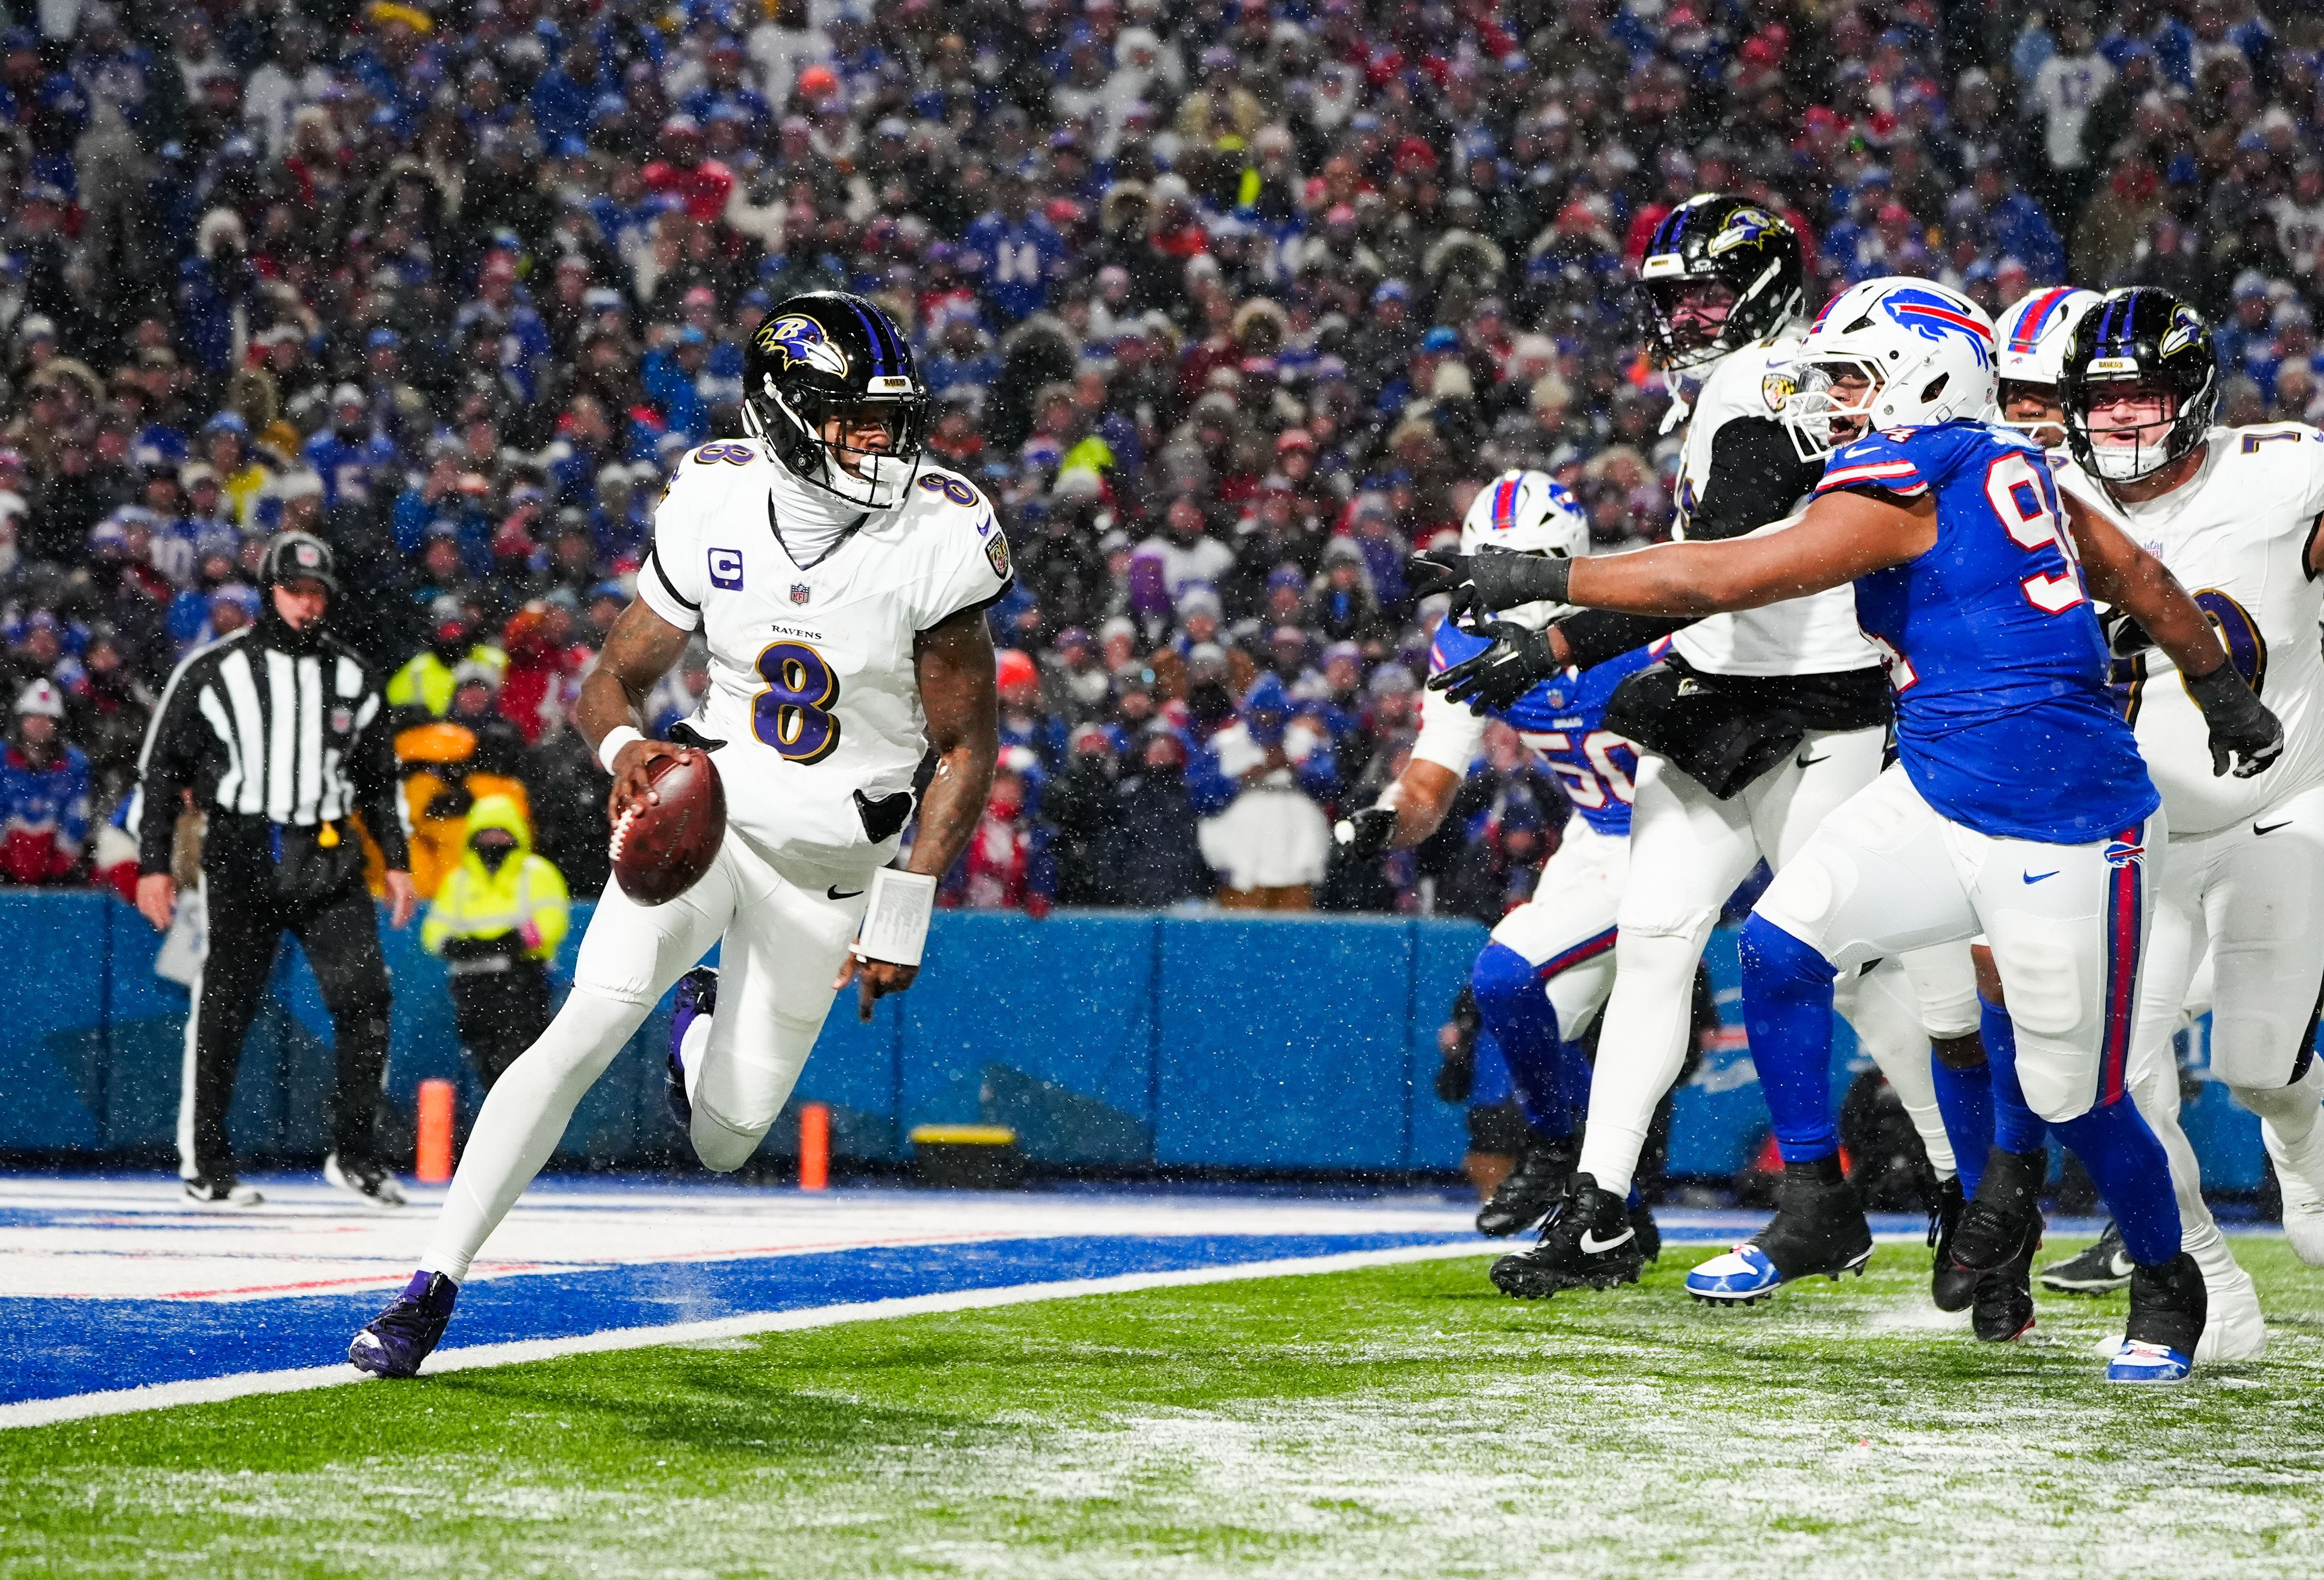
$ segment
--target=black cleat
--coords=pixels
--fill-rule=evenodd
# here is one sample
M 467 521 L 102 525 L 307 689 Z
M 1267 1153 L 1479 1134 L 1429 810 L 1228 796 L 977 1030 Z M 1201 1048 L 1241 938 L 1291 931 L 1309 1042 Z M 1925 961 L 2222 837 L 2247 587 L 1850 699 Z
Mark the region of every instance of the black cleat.
M 1629 1220 L 1637 1234 L 1641 1260 L 1645 1262 L 1658 1261 L 1661 1247 L 1659 1229 L 1650 1210 L 1644 1203 L 1628 1208 Z
M 1519 1298 L 1545 1298 L 1563 1289 L 1577 1288 L 1604 1289 L 1618 1283 L 1637 1283 L 1645 1261 L 1639 1235 L 1624 1197 L 1599 1187 L 1591 1174 L 1573 1173 L 1565 1191 L 1551 1211 L 1536 1248 L 1499 1258 L 1488 1271 L 1491 1283 L 1504 1294 Z
M 1965 1206 L 1965 1196 L 1958 1177 L 1943 1179 L 1930 1211 L 1927 1243 L 1932 1250 L 1932 1292 L 1935 1305 L 1942 1311 L 1956 1312 L 1968 1307 L 1973 1299 L 1976 1278 L 1951 1260 L 1951 1243 Z
M 2030 1225 L 2038 1222 L 2037 1198 L 2047 1178 L 2049 1160 L 2045 1150 L 2019 1154 L 1995 1150 L 1991 1155 L 1976 1196 L 1967 1205 L 1951 1239 L 1951 1258 L 1960 1266 L 1974 1273 L 1998 1270 L 2017 1259 L 2025 1249 Z
M 335 1151 L 326 1157 L 323 1171 L 327 1183 L 382 1208 L 399 1208 L 407 1203 L 395 1175 L 379 1164 L 364 1159 L 343 1158 Z
M 680 1131 L 690 1131 L 691 1113 L 680 1049 L 687 1031 L 697 1017 L 715 1014 L 718 976 L 716 969 L 699 966 L 685 973 L 675 986 L 672 1015 L 665 1068 L 665 1100 L 669 1112 Z
M 2182 1252 L 2165 1263 L 2135 1266 L 2130 1280 L 2130 1311 L 2124 1339 L 2106 1374 L 2110 1382 L 2174 1382 L 2183 1381 L 2190 1372 L 2208 1319 L 2208 1293 L 2201 1271 L 2190 1255 Z
M 448 1277 L 422 1270 L 415 1273 L 404 1290 L 387 1309 L 354 1336 L 348 1351 L 348 1361 L 361 1371 L 387 1379 L 408 1379 L 415 1376 L 420 1364 L 440 1341 L 453 1310 L 458 1286 Z
M 2072 1295 L 2099 1296 L 2129 1287 L 2135 1266 L 2126 1250 L 2117 1226 L 2110 1220 L 2098 1243 L 2078 1255 L 2043 1269 L 2038 1278 L 2042 1285 L 2052 1291 Z
M 1499 1185 L 1475 1217 L 1479 1233 L 1493 1237 L 1506 1237 L 1539 1224 L 1563 1196 L 1575 1164 L 1577 1149 L 1572 1138 L 1543 1138 L 1531 1133 L 1513 1171 Z
M 1775 1218 L 1760 1233 L 1731 1251 L 1701 1263 L 1686 1276 L 1686 1289 L 1696 1299 L 1717 1304 L 1753 1305 L 1782 1284 L 1819 1274 L 1836 1280 L 1846 1273 L 1861 1274 L 1874 1250 L 1871 1234 L 1857 1194 L 1841 1173 L 1836 1156 L 1803 1163 L 1785 1163 Z
M 2044 1224 L 2038 1208 L 2029 1215 L 2020 1252 L 1999 1268 L 1967 1275 L 1973 1280 L 1972 1327 L 1976 1338 L 1987 1342 L 2009 1342 L 2022 1336 L 2034 1326 L 2034 1305 L 2031 1290 L 2031 1263 L 2042 1242 Z

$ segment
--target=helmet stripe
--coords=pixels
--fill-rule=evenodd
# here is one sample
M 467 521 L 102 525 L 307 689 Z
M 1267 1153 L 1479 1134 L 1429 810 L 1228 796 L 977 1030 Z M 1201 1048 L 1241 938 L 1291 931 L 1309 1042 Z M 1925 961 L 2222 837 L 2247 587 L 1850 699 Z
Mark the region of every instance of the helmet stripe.
M 857 317 L 865 333 L 872 355 L 874 374 L 884 377 L 892 372 L 890 352 L 872 315 L 868 313 L 852 299 L 846 299 L 848 307 Z
M 2010 339 L 2010 349 L 2015 353 L 2030 354 L 2050 318 L 2071 291 L 2066 287 L 2054 287 L 2043 293 L 2016 315 L 2015 330 Z

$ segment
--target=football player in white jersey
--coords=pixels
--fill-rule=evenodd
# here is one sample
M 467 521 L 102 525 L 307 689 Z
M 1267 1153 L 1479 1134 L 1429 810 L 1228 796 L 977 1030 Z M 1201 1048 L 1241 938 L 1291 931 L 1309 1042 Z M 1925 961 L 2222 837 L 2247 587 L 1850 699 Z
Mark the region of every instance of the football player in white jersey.
M 1722 905 L 1763 858 L 1779 870 L 1831 810 L 1874 780 L 1881 766 L 1891 706 L 1886 671 L 1856 624 L 1852 590 L 1844 586 L 1783 604 L 1694 621 L 1588 612 L 1494 649 L 1430 680 L 1438 688 L 1490 670 L 1496 681 L 1477 691 L 1480 707 L 1508 707 L 1529 686 L 1573 664 L 1586 670 L 1663 636 L 1673 637 L 1669 655 L 1624 683 L 1606 709 L 1606 727 L 1641 747 L 1610 994 L 1603 1012 L 1584 1137 L 1568 1208 L 1554 1215 L 1529 1259 L 1535 1279 L 1597 1287 L 1620 1280 L 1629 1248 L 1614 1238 L 1655 1108 L 1682 1071 L 1691 1024 L 1692 975 Z M 1803 324 L 1805 275 L 1798 237 L 1779 216 L 1738 198 L 1704 193 L 1680 204 L 1655 231 L 1639 271 L 1639 301 L 1655 362 L 1674 380 L 1697 383 L 1682 455 L 1675 536 L 1706 541 L 1744 536 L 1787 516 L 1817 483 L 1822 462 L 1803 459 L 1777 415 L 1793 387 L 1788 364 Z M 1941 1176 L 1954 1172 L 1931 1075 L 1928 1038 L 1974 1036 L 1978 1014 L 1965 953 L 1932 959 L 1907 986 L 1895 961 L 1842 985 L 1838 1005 L 1902 1097 Z
M 2324 1266 L 2324 1078 L 2312 1052 L 2324 974 L 2324 660 L 2316 637 L 2324 587 L 2324 431 L 2292 422 L 2227 430 L 2213 426 L 2218 382 L 2210 330 L 2196 312 L 2165 291 L 2138 287 L 2109 293 L 2076 329 L 2061 392 L 2070 461 L 2057 470 L 2068 503 L 2109 519 L 2172 570 L 2214 622 L 2236 666 L 2284 724 L 2286 746 L 2275 770 L 2256 781 L 2214 778 L 2199 712 L 2170 661 L 2134 624 L 2117 624 L 2113 644 L 2126 669 L 2126 707 L 2172 825 L 2130 1062 L 2142 1109 L 2177 1111 L 2177 1071 L 2168 1046 L 2207 948 L 2212 973 L 2210 1068 L 2260 1120 L 2282 1187 L 2286 1235 L 2303 1261 Z M 2202 1205 L 2193 1160 L 2174 1124 L 2166 1131 L 2188 1243 L 2215 1288 L 2234 1261 Z M 2254 1299 L 2236 1354 L 2255 1354 L 2264 1337 Z
M 1483 742 L 1489 717 L 1499 716 L 1554 771 L 1574 811 L 1530 899 L 1501 919 L 1472 968 L 1470 984 L 1480 1016 L 1502 1050 L 1527 1131 L 1524 1151 L 1477 1215 L 1480 1232 L 1499 1238 L 1536 1225 L 1557 1206 L 1574 1165 L 1580 1102 L 1591 1077 L 1576 1045 L 1597 1016 L 1612 985 L 1616 911 L 1628 864 L 1628 833 L 1637 757 L 1631 744 L 1600 728 L 1600 713 L 1611 688 L 1652 660 L 1638 649 L 1583 672 L 1565 671 L 1539 681 L 1514 703 L 1485 715 L 1440 693 L 1425 692 L 1420 728 L 1406 766 L 1375 802 L 1338 825 L 1338 840 L 1354 861 L 1423 843 L 1440 827 Z M 1588 520 L 1565 489 L 1545 472 L 1513 469 L 1486 484 L 1465 513 L 1461 550 L 1572 557 L 1589 552 Z M 1487 647 L 1490 638 L 1442 624 L 1432 647 L 1431 671 L 1441 672 Z M 1545 607 L 1504 611 L 1501 620 L 1538 628 L 1553 611 Z M 1659 1249 L 1651 1215 L 1641 1206 L 1631 1214 L 1641 1242 Z
M 746 347 L 744 424 L 751 437 L 704 445 L 683 460 L 659 505 L 638 591 L 584 684 L 574 720 L 613 776 L 613 816 L 652 798 L 648 769 L 660 756 L 708 752 L 725 790 L 729 824 L 713 868 L 689 891 L 650 908 L 608 884 L 582 943 L 572 993 L 548 1030 L 497 1082 L 480 1113 L 430 1243 L 405 1294 L 352 1341 L 350 1362 L 378 1376 L 410 1377 L 440 1337 L 471 1259 L 554 1150 L 577 1102 L 681 975 L 719 944 L 724 1007 L 681 1070 L 693 1146 L 707 1168 L 728 1172 L 750 1157 L 788 1097 L 840 986 L 857 981 L 865 1016 L 874 997 L 908 988 L 918 969 L 937 881 L 960 853 L 987 800 L 998 751 L 995 661 L 983 611 L 1010 583 L 1010 554 L 993 512 L 971 484 L 919 458 L 927 399 L 902 337 L 881 309 L 858 296 L 825 291 L 787 299 Z M 709 644 L 712 682 L 681 743 L 647 739 L 638 706 L 698 630 Z M 930 748 L 937 757 L 908 865 L 889 867 L 913 808 L 914 772 Z

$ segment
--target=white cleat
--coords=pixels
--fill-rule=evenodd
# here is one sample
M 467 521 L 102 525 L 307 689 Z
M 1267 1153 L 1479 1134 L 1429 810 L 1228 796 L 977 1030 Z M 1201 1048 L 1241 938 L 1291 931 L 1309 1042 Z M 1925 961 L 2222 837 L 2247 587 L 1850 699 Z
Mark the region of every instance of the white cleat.
M 2262 1119 L 2263 1139 L 2279 1180 L 2282 1207 L 2282 1225 L 2288 1241 L 2300 1259 L 2309 1266 L 2324 1266 L 2324 1188 L 2318 1183 L 2324 1180 L 2324 1120 L 2319 1120 L 2295 1159 L 2279 1140 L 2272 1124 Z
M 402 1207 L 407 1201 L 393 1174 L 378 1164 L 352 1160 L 343 1162 L 336 1151 L 326 1158 L 323 1172 L 326 1181 L 333 1187 L 362 1199 L 376 1207 L 391 1209 Z

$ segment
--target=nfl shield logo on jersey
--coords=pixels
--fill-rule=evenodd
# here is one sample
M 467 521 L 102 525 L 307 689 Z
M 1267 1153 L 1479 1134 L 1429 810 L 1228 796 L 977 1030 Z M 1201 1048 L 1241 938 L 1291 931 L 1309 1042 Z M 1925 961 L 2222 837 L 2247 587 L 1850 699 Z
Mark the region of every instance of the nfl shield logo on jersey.
M 808 585 L 804 583 L 793 583 L 789 589 L 790 601 L 796 605 L 803 605 L 810 601 L 811 590 Z

